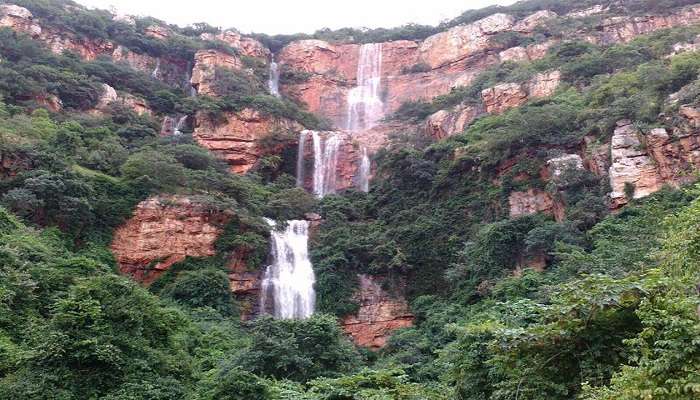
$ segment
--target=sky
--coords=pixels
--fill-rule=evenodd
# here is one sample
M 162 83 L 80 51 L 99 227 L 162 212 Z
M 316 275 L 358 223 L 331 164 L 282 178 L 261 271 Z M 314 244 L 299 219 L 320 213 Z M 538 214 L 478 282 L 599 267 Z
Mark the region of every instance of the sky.
M 179 0 L 77 0 L 77 2 L 90 7 L 106 9 L 114 8 L 121 13 L 140 16 L 150 16 L 182 26 L 197 22 L 206 22 L 214 26 L 224 28 L 236 28 L 244 33 L 254 32 L 272 34 L 311 33 L 319 29 L 327 27 L 333 29 L 345 27 L 391 28 L 408 23 L 416 23 L 434 25 L 446 19 L 454 18 L 469 9 L 477 9 L 492 5 L 510 5 L 516 0 L 305 0 Z

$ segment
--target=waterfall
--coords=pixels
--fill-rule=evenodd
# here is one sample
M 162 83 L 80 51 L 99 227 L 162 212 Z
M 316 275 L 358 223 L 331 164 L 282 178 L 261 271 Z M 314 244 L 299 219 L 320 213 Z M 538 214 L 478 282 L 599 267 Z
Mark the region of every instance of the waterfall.
M 336 187 L 336 181 L 338 154 L 341 141 L 339 136 L 335 133 L 331 133 L 324 139 L 318 132 L 312 131 L 313 146 L 314 154 L 313 188 L 313 192 L 319 199 L 326 195 L 335 193 Z
M 370 43 L 361 46 L 357 71 L 357 87 L 351 89 L 348 95 L 348 104 L 347 127 L 348 131 L 354 131 L 372 128 L 375 123 L 381 119 L 383 115 L 383 105 L 380 94 L 382 54 L 382 43 Z
M 183 83 L 183 89 L 187 92 L 189 92 L 189 96 L 192 97 L 196 97 L 197 95 L 197 91 L 194 87 L 191 82 L 192 72 L 192 67 L 193 69 L 191 62 L 188 62 L 187 68 L 185 72 L 185 75 Z
M 305 158 L 305 154 L 306 144 L 308 133 L 307 131 L 301 131 L 299 138 L 298 152 L 297 163 L 297 172 L 296 176 L 297 180 L 297 187 L 304 187 L 305 176 L 304 172 Z
M 366 147 L 362 147 L 362 156 L 358 173 L 358 189 L 364 192 L 369 192 L 369 177 L 371 169 L 371 162 Z
M 157 58 L 155 67 L 151 75 L 153 79 L 159 79 L 160 72 L 161 60 L 160 58 Z
M 280 74 L 278 65 L 275 61 L 274 54 L 271 59 L 269 74 L 268 86 L 270 94 L 276 97 L 280 97 L 279 88 L 279 82 Z
M 308 318 L 314 312 L 315 298 L 314 284 L 315 280 L 313 268 L 308 256 L 308 221 L 294 220 L 288 221 L 285 231 L 277 231 L 275 221 L 265 219 L 271 227 L 271 250 L 272 262 L 266 269 L 262 283 L 261 306 L 262 312 L 271 311 L 276 318 L 291 319 L 301 319 Z
M 186 115 L 179 119 L 176 125 L 173 133 L 176 137 L 182 135 L 182 131 L 181 131 L 187 121 L 188 116 Z

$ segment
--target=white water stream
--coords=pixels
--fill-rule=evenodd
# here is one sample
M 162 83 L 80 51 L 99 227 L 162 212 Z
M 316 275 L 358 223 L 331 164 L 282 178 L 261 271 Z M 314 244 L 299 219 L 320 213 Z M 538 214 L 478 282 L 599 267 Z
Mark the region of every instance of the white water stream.
M 271 254 L 272 262 L 266 269 L 262 283 L 261 308 L 262 312 L 271 311 L 273 316 L 284 319 L 305 319 L 313 314 L 315 305 L 315 292 L 314 288 L 315 278 L 313 269 L 308 254 L 308 234 L 309 222 L 298 220 L 287 221 L 287 228 L 282 231 L 276 229 L 277 224 L 273 220 L 265 219 L 271 228 Z
M 280 97 L 279 86 L 279 80 L 280 76 L 279 67 L 275 60 L 273 55 L 271 60 L 270 67 L 268 85 L 269 93 L 276 97 Z
M 348 98 L 347 128 L 350 132 L 372 128 L 383 116 L 384 107 L 380 94 L 381 82 L 382 50 L 382 43 L 372 43 L 368 44 L 363 44 L 360 48 L 359 59 L 357 73 L 357 86 L 349 91 Z

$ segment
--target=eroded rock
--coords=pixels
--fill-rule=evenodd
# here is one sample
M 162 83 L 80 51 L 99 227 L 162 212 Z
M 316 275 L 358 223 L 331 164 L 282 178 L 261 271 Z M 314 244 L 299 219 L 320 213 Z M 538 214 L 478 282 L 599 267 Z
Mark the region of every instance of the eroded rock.
M 223 115 L 221 119 L 213 117 L 203 112 L 197 113 L 195 128 L 193 135 L 194 139 L 202 146 L 212 151 L 229 164 L 233 173 L 246 173 L 253 167 L 262 156 L 266 155 L 268 151 L 277 152 L 282 149 L 266 149 L 261 144 L 261 140 L 276 132 L 294 135 L 303 129 L 298 123 L 285 119 L 264 115 L 259 111 L 251 109 L 245 109 L 237 113 L 230 112 Z
M 355 296 L 355 300 L 359 303 L 360 307 L 357 314 L 344 318 L 342 323 L 344 331 L 349 335 L 358 346 L 368 347 L 373 350 L 377 350 L 385 346 L 393 331 L 401 328 L 412 327 L 414 318 L 405 299 L 400 296 L 392 295 L 383 289 L 381 285 L 382 279 L 365 275 L 358 275 L 360 286 Z
M 213 211 L 187 197 L 181 196 L 159 196 L 147 199 L 138 205 L 129 220 L 115 231 L 111 247 L 121 272 L 140 282 L 150 283 L 173 265 L 189 256 L 196 257 L 206 257 L 215 255 L 214 243 L 221 233 L 224 226 L 232 217 L 231 213 Z

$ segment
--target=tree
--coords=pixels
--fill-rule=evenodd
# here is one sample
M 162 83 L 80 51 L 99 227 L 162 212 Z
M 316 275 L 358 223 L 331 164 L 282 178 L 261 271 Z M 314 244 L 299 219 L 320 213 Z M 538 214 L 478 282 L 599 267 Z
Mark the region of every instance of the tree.
M 353 346 L 349 343 L 340 330 L 336 319 L 328 315 L 315 315 L 306 320 L 276 320 L 270 317 L 263 317 L 253 322 L 251 332 L 251 346 L 237 359 L 232 361 L 234 365 L 240 365 L 247 370 L 262 376 L 304 382 L 320 376 L 335 376 L 349 371 L 359 363 L 359 357 Z

